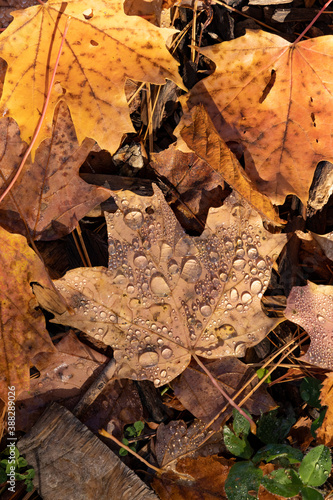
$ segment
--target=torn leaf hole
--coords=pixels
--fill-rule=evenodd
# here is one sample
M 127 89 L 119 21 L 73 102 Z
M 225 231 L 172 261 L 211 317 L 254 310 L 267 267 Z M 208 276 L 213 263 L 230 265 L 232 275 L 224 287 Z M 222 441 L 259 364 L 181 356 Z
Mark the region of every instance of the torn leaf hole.
M 276 80 L 276 72 L 273 68 L 271 71 L 271 75 L 270 79 L 265 88 L 260 98 L 259 99 L 259 103 L 263 103 L 264 101 L 267 97 L 274 85 Z

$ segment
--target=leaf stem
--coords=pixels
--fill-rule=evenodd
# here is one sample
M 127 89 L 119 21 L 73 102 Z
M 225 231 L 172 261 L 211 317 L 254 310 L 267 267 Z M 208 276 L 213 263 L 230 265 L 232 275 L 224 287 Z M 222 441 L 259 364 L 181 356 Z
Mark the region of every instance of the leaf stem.
M 323 12 L 329 5 L 332 1 L 333 0 L 328 0 L 325 4 L 320 10 L 314 18 L 310 23 L 294 42 L 293 45 L 296 45 L 302 38 L 306 33 L 312 26 Z
M 239 411 L 239 412 L 243 417 L 247 419 L 250 424 L 252 434 L 256 434 L 256 425 L 254 421 L 246 414 L 224 390 L 221 386 L 212 375 L 208 369 L 206 367 L 200 360 L 197 355 L 193 354 L 192 354 L 194 358 L 198 364 L 204 371 L 207 375 L 213 384 L 219 391 L 222 395 L 229 403 L 232 406 Z
M 41 115 L 37 126 L 30 144 L 26 151 L 19 167 L 13 178 L 0 197 L 0 204 L 5 197 L 10 191 L 14 185 L 18 178 L 23 168 L 36 140 L 39 133 L 46 114 L 47 109 L 50 99 L 51 93 L 55 78 L 62 50 L 68 30 L 71 17 L 69 16 L 67 19 L 60 46 L 55 64 L 50 83 L 48 91 Z

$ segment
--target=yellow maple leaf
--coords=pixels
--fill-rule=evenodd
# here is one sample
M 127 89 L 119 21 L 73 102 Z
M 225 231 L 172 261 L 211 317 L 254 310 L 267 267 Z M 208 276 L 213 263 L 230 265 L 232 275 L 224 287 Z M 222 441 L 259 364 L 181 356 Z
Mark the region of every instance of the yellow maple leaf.
M 168 52 L 164 42 L 175 30 L 160 29 L 138 17 L 125 15 L 122 0 L 96 0 L 93 4 L 85 0 L 70 0 L 65 3 L 58 0 L 50 0 L 47 4 L 13 12 L 14 21 L 0 37 L 1 57 L 6 60 L 8 66 L 0 108 L 1 115 L 14 118 L 20 127 L 22 140 L 30 142 L 42 111 L 64 30 L 69 18 L 69 26 L 56 75 L 55 81 L 43 126 L 34 147 L 34 151 L 42 140 L 51 135 L 52 121 L 55 107 L 62 99 L 66 102 L 71 112 L 79 143 L 86 137 L 94 138 L 102 148 L 113 151 L 117 148 L 124 133 L 134 131 L 130 118 L 124 88 L 126 78 L 158 84 L 163 84 L 167 78 L 182 86 L 177 63 Z

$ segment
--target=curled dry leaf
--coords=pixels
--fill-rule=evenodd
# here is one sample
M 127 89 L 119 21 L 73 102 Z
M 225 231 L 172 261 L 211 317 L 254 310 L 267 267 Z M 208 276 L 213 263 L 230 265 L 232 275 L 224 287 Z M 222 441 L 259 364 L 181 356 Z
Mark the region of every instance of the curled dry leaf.
M 192 108 L 192 115 L 193 123 L 180 131 L 181 136 L 187 144 L 202 160 L 206 161 L 215 174 L 220 177 L 220 184 L 224 180 L 264 217 L 275 223 L 282 223 L 268 197 L 260 193 L 248 177 L 235 156 L 230 150 L 227 145 L 219 135 L 204 107 L 201 105 Z
M 242 357 L 247 347 L 257 344 L 279 321 L 265 315 L 261 307 L 261 298 L 269 282 L 272 265 L 286 241 L 286 235 L 269 233 L 263 226 L 260 216 L 235 194 L 229 196 L 223 206 L 209 211 L 205 230 L 200 237 L 190 237 L 185 234 L 158 188 L 154 186 L 154 196 L 141 197 L 130 192 L 114 194 L 119 210 L 114 214 L 106 214 L 109 238 L 109 268 L 81 268 L 70 271 L 54 283 L 75 313 L 60 314 L 48 304 L 41 305 L 55 314 L 55 322 L 67 324 L 85 331 L 94 338 L 112 346 L 118 366 L 118 376 L 123 378 L 150 379 L 157 386 L 164 385 L 182 372 L 190 362 L 192 353 L 210 359 L 233 355 Z
M 2 116 L 14 118 L 18 123 L 23 141 L 30 142 L 42 110 L 66 23 L 70 19 L 69 26 L 44 122 L 33 151 L 35 151 L 40 142 L 51 135 L 52 120 L 55 107 L 61 100 L 65 101 L 71 112 L 79 144 L 87 137 L 95 139 L 101 148 L 115 152 L 124 133 L 134 131 L 130 118 L 124 88 L 126 78 L 158 84 L 163 84 L 167 78 L 182 86 L 177 63 L 168 52 L 164 42 L 176 31 L 156 27 L 139 17 L 125 15 L 122 0 L 97 0 L 93 2 L 86 0 L 69 0 L 65 3 L 58 0 L 50 0 L 45 4 L 13 12 L 14 21 L 0 36 L 1 57 L 9 63 L 0 106 Z
M 279 36 L 261 31 L 248 30 L 245 36 L 220 44 L 200 49 L 201 53 L 215 62 L 216 70 L 212 75 L 196 84 L 187 96 L 180 99 L 186 111 L 203 102 L 218 132 L 225 141 L 235 141 L 243 143 L 247 172 L 260 191 L 268 196 L 276 204 L 282 204 L 287 194 L 296 194 L 305 204 L 317 163 L 323 159 L 332 160 L 332 129 L 330 123 L 330 110 L 332 106 L 333 81 L 332 76 L 332 62 L 333 53 L 332 36 L 324 36 L 303 41 L 294 45 Z M 184 115 L 181 127 L 188 123 L 189 116 Z
M 29 371 L 31 359 L 39 352 L 54 352 L 54 348 L 45 326 L 45 321 L 43 313 L 35 308 L 39 305 L 34 296 L 30 285 L 31 281 L 37 281 L 46 287 L 51 287 L 51 282 L 43 265 L 39 258 L 28 245 L 26 240 L 23 236 L 11 234 L 0 228 L 1 251 L 0 258 L 1 281 L 0 296 L 1 308 L 0 315 L 1 319 L 0 342 L 0 397 L 7 402 L 8 386 L 15 386 L 16 397 L 30 386 Z
M 326 378 L 323 383 L 320 395 L 320 399 L 322 407 L 327 406 L 327 410 L 324 419 L 323 423 L 316 433 L 317 439 L 318 444 L 324 444 L 325 446 L 332 447 L 333 445 L 333 372 L 327 374 Z
M 302 356 L 301 360 L 326 369 L 333 370 L 333 287 L 326 285 L 317 285 L 309 281 L 306 287 L 293 287 L 287 301 L 287 305 L 284 314 L 287 319 L 301 326 L 309 335 L 311 339 L 311 344 L 305 356 Z
M 223 180 L 220 175 L 216 172 L 204 161 L 196 154 L 192 152 L 186 153 L 177 149 L 177 144 L 172 144 L 165 150 L 153 155 L 153 160 L 150 165 L 161 176 L 167 178 L 167 186 L 170 182 L 174 189 L 171 200 L 173 207 L 178 219 L 186 229 L 202 231 L 209 209 L 214 206 L 217 207 L 222 204 L 222 191 L 224 184 Z
M 196 363 L 192 362 L 188 368 L 173 382 L 172 386 L 175 394 L 180 401 L 192 414 L 206 423 L 209 423 L 228 403 L 213 384 L 208 376 Z M 247 384 L 248 380 L 255 374 L 254 370 L 246 365 L 236 358 L 232 357 L 225 357 L 222 363 L 218 360 L 213 361 L 206 365 L 206 367 L 217 382 L 227 393 L 234 401 L 238 403 L 254 389 L 259 380 L 255 375 L 251 383 Z M 272 409 L 277 406 L 274 401 L 262 386 L 256 390 L 246 402 L 243 407 L 253 415 L 259 415 Z M 220 428 L 221 423 L 227 419 L 232 413 L 232 408 L 230 407 L 219 417 L 211 428 Z M 241 389 L 243 389 L 239 397 L 235 399 L 234 395 Z
M 45 140 L 38 149 L 33 163 L 28 159 L 22 172 L 10 193 L 3 201 L 0 208 L 0 223 L 9 230 L 22 233 L 27 237 L 27 229 L 34 240 L 49 240 L 59 238 L 71 232 L 77 225 L 79 220 L 98 204 L 110 197 L 110 191 L 102 187 L 94 186 L 83 181 L 79 175 L 80 167 L 95 144 L 93 140 L 85 139 L 79 147 L 69 110 L 64 103 L 60 103 L 59 107 L 56 112 L 51 139 Z M 0 121 L 0 188 L 4 189 L 5 184 L 4 179 L 9 180 L 16 171 L 22 159 L 22 153 L 26 146 L 20 138 L 18 126 L 12 119 L 6 118 Z

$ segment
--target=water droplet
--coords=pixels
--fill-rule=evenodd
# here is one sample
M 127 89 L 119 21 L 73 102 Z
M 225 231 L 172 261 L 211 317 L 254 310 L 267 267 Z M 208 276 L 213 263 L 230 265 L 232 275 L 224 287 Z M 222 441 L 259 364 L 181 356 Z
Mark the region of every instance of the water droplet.
M 164 278 L 160 273 L 157 273 L 152 276 L 150 283 L 150 286 L 152 293 L 160 297 L 163 297 L 169 295 L 171 291 L 167 283 Z
M 143 215 L 140 210 L 135 209 L 134 210 L 128 211 L 124 216 L 124 221 L 127 226 L 134 230 L 140 229 L 143 223 Z
M 179 268 L 177 263 L 176 260 L 172 259 L 168 261 L 168 269 L 169 273 L 173 275 L 178 273 L 179 272 Z
M 168 347 L 164 347 L 161 352 L 162 357 L 165 359 L 170 359 L 173 354 L 173 353 L 172 349 Z
M 209 258 L 211 262 L 217 262 L 219 260 L 219 256 L 218 252 L 214 251 L 210 251 L 209 254 Z
M 244 257 L 245 253 L 244 249 L 243 248 L 239 248 L 235 253 L 236 256 L 242 258 Z
M 244 357 L 245 355 L 246 349 L 246 345 L 244 343 L 240 342 L 241 343 L 236 344 L 234 351 L 236 356 L 239 357 Z
M 232 251 L 234 249 L 234 245 L 232 241 L 229 239 L 225 239 L 225 246 L 228 251 Z
M 251 292 L 256 294 L 260 293 L 262 289 L 262 285 L 261 281 L 257 279 L 253 279 L 251 282 L 250 286 Z
M 154 378 L 154 383 L 155 387 L 158 387 L 160 383 L 160 379 L 156 378 L 155 380 Z
M 135 289 L 135 287 L 131 284 L 130 283 L 127 287 L 127 292 L 131 294 L 134 293 Z
M 325 322 L 325 318 L 321 315 L 318 314 L 317 316 L 317 320 L 321 323 L 324 323 Z
M 246 291 L 242 293 L 241 298 L 241 299 L 244 304 L 249 303 L 252 301 L 252 297 L 250 293 Z
M 161 252 L 160 259 L 162 262 L 166 262 L 172 255 L 172 250 L 171 246 L 164 242 L 163 241 L 161 248 Z
M 149 367 L 154 366 L 158 363 L 159 359 L 159 356 L 157 352 L 153 351 L 146 351 L 139 356 L 139 362 L 142 367 Z
M 165 378 L 167 374 L 166 370 L 162 370 L 160 374 L 162 378 Z
M 266 263 L 264 259 L 261 258 L 257 260 L 256 265 L 259 270 L 263 270 L 266 269 Z
M 243 259 L 238 257 L 234 259 L 233 264 L 234 269 L 238 271 L 244 269 L 245 265 L 246 265 L 246 261 Z
M 134 258 L 133 262 L 135 266 L 141 269 L 145 269 L 147 267 L 148 263 L 148 261 L 145 255 L 141 252 L 137 252 L 134 256 Z
M 258 256 L 258 251 L 256 247 L 254 246 L 249 246 L 247 249 L 247 253 L 249 258 L 252 259 L 256 259 Z
M 181 278 L 185 281 L 189 283 L 195 283 L 198 279 L 200 276 L 202 271 L 201 266 L 197 259 L 193 256 L 185 259 L 182 265 Z
M 222 272 L 221 272 L 219 276 L 221 281 L 224 282 L 226 282 L 228 279 L 228 275 L 226 273 Z
M 231 288 L 229 293 L 230 295 L 230 300 L 234 302 L 234 301 L 238 300 L 239 296 L 238 292 L 236 288 Z
M 200 307 L 201 314 L 205 317 L 211 316 L 212 310 L 210 306 L 211 305 L 205 304 Z

